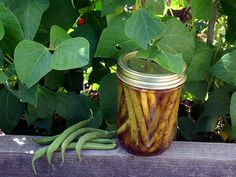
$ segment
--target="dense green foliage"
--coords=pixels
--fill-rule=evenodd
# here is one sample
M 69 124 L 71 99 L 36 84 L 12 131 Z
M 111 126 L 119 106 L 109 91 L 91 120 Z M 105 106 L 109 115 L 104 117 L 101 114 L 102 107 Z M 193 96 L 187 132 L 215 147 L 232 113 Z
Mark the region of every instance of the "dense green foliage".
M 39 1 L 33 0 L 0 0 L 0 128 L 6 133 L 12 132 L 22 118 L 30 125 L 47 130 L 49 133 L 53 133 L 53 125 L 58 118 L 62 119 L 69 125 L 84 119 L 88 117 L 89 109 L 93 110 L 95 117 L 92 126 L 113 129 L 116 121 L 117 85 L 117 80 L 115 76 L 116 62 L 118 57 L 127 52 L 139 50 L 139 54 L 152 59 L 171 72 L 182 73 L 182 63 L 186 61 L 188 79 L 183 89 L 180 115 L 179 120 L 179 131 L 186 140 L 203 140 L 208 136 L 213 137 L 236 139 L 236 115 L 235 111 L 236 99 L 235 93 L 236 87 L 236 52 L 235 48 L 236 38 L 236 6 L 234 2 L 229 0 L 189 0 L 84 0 L 43 0 Z M 92 88 L 99 91 L 99 99 L 92 99 Z M 85 24 L 76 24 L 78 18 L 84 18 Z M 86 82 L 90 85 L 90 89 L 84 89 Z

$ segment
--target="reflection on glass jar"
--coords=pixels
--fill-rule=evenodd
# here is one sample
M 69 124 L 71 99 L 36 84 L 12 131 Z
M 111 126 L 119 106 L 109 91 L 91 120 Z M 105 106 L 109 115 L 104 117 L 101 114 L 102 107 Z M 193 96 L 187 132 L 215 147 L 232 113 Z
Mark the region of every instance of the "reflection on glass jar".
M 117 74 L 119 79 L 118 94 L 118 117 L 117 122 L 118 124 L 117 135 L 121 145 L 129 152 L 141 155 L 151 155 L 160 153 L 167 149 L 173 140 L 176 124 L 182 84 L 186 80 L 185 75 L 181 76 L 161 70 L 161 74 L 154 72 L 158 72 L 157 63 L 149 63 L 149 69 L 152 73 L 143 70 L 143 65 L 141 60 L 135 58 L 135 53 L 131 53 L 120 59 L 119 62 Z M 132 58 L 132 62 L 128 60 Z M 135 64 L 130 65 L 130 63 L 135 63 Z M 139 64 L 141 69 L 138 68 Z

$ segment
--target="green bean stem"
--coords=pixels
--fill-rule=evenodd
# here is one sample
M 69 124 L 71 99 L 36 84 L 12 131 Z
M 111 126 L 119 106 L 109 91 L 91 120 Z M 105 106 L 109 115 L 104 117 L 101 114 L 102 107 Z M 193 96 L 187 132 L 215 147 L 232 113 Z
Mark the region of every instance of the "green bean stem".
M 53 135 L 55 136 L 50 136 L 39 138 L 37 138 L 33 139 L 33 143 L 34 142 L 41 145 L 47 145 L 51 143 L 58 137 L 60 136 L 58 135 Z

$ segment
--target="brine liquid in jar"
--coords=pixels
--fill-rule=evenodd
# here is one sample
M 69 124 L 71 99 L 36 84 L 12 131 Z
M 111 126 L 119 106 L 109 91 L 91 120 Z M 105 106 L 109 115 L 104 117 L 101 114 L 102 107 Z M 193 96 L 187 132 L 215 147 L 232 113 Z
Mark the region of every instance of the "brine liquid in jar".
M 167 149 L 173 140 L 175 131 L 182 85 L 186 79 L 185 71 L 185 67 L 183 67 L 183 74 L 179 75 L 170 72 L 161 67 L 157 63 L 138 57 L 136 52 L 132 52 L 119 58 L 118 63 L 117 74 L 119 82 L 118 83 L 118 103 L 117 134 L 120 144 L 129 152 L 140 155 L 149 155 L 161 153 Z
M 123 147 L 128 151 L 135 154 L 144 155 L 148 155 L 157 154 L 162 152 L 167 149 L 172 141 L 174 136 L 179 105 L 181 89 L 180 87 L 178 88 L 167 90 L 152 90 L 142 89 L 135 87 L 130 86 L 119 81 L 119 88 L 118 92 L 120 98 L 118 102 L 118 118 L 117 122 L 118 126 L 118 130 L 117 132 L 118 138 Z

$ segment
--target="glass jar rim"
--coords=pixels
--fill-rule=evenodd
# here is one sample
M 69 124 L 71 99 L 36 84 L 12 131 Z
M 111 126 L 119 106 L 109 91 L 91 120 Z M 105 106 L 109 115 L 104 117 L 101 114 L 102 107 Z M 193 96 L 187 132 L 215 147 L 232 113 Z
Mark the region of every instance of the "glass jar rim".
M 125 83 L 133 86 L 136 87 L 147 89 L 155 89 L 162 90 L 176 88 L 182 85 L 186 80 L 186 73 L 185 75 L 186 69 L 186 64 L 184 64 L 183 69 L 183 74 L 179 75 L 175 73 L 161 74 L 153 74 L 140 72 L 133 69 L 128 66 L 128 63 L 129 59 L 136 57 L 137 51 L 126 54 L 122 55 L 118 60 L 118 64 L 117 73 L 118 78 Z

